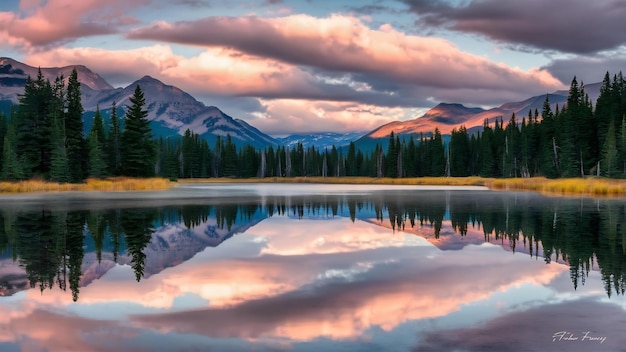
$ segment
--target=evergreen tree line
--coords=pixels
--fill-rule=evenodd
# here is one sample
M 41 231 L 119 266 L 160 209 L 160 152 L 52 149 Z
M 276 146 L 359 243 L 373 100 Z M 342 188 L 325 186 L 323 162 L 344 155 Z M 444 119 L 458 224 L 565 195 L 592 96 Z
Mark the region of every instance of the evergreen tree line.
M 28 79 L 20 103 L 9 118 L 0 114 L 0 140 L 4 141 L 0 150 L 0 179 L 17 180 L 36 177 L 59 182 L 80 182 L 88 177 L 125 176 L 141 177 L 158 176 L 170 178 L 227 177 L 367 176 L 372 177 L 470 176 L 497 177 L 581 177 L 592 175 L 616 178 L 626 177 L 626 83 L 621 73 L 612 77 L 606 72 L 594 109 L 583 85 L 572 79 L 566 105 L 553 111 L 547 94 L 541 111 L 531 110 L 520 120 L 514 113 L 506 124 L 501 116 L 492 123 L 485 121 L 482 131 L 471 133 L 464 127 L 452 130 L 449 143 L 445 143 L 438 128 L 429 136 L 410 136 L 402 138 L 391 132 L 386 150 L 378 144 L 372 152 L 362 152 L 352 141 L 347 149 L 305 147 L 300 143 L 292 147 L 279 146 L 257 149 L 249 145 L 239 149 L 230 136 L 218 137 L 213 147 L 201 136 L 187 129 L 183 136 L 154 139 L 149 125 L 143 92 L 137 87 L 123 119 L 118 118 L 115 102 L 112 107 L 109 127 L 105 126 L 98 108 L 90 133 L 83 137 L 82 107 L 80 99 L 80 84 L 74 69 L 65 88 L 63 76 L 51 83 L 39 73 L 36 79 Z
M 238 151 L 230 137 L 219 138 L 213 149 L 195 133 L 187 131 L 182 140 L 162 139 L 158 141 L 158 160 L 157 175 L 168 177 L 253 177 L 340 176 L 403 177 L 441 176 L 526 177 L 543 176 L 548 178 L 598 176 L 617 178 L 626 178 L 626 83 L 621 72 L 611 78 L 607 71 L 594 109 L 583 83 L 579 85 L 575 76 L 571 83 L 566 105 L 553 111 L 548 94 L 540 111 L 531 109 L 521 120 L 514 112 L 506 123 L 501 116 L 492 123 L 485 121 L 482 131 L 471 133 L 463 126 L 452 131 L 449 143 L 445 143 L 438 128 L 429 136 L 403 138 L 391 132 L 386 150 L 378 144 L 373 152 L 365 153 L 351 143 L 347 149 L 305 147 L 300 143 L 293 147 L 269 147 L 258 151 L 249 146 Z
M 513 114 L 505 127 L 503 120 L 496 121 L 493 127 L 485 122 L 482 132 L 469 136 L 464 128 L 452 131 L 447 157 L 447 174 L 453 176 L 479 175 L 486 177 L 521 177 L 544 176 L 549 178 L 570 177 L 582 177 L 590 175 L 618 178 L 626 177 L 626 85 L 621 72 L 612 79 L 607 71 L 604 78 L 596 104 L 594 109 L 583 84 L 579 85 L 575 77 L 570 86 L 566 105 L 560 109 L 556 105 L 556 111 L 552 111 L 548 95 L 545 100 L 541 111 L 529 111 L 527 117 L 523 117 L 521 121 Z
M 67 80 L 67 88 L 63 76 L 57 77 L 53 83 L 44 77 L 40 69 L 35 79 L 27 78 L 24 91 L 17 106 L 13 107 L 9 117 L 0 113 L 0 138 L 3 142 L 0 151 L 0 178 L 6 180 L 18 180 L 34 178 L 59 182 L 80 182 L 89 177 L 119 176 L 147 177 L 154 176 L 155 146 L 145 108 L 145 100 L 141 88 L 137 86 L 122 121 L 118 118 L 115 102 L 112 107 L 111 124 L 106 130 L 103 121 L 98 107 L 91 130 L 86 137 L 83 131 L 83 109 L 77 71 L 74 69 Z

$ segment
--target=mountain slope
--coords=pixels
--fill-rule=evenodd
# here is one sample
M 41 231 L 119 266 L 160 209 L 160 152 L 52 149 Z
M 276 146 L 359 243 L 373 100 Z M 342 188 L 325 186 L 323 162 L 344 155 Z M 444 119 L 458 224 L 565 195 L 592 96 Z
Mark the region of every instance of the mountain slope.
M 522 101 L 505 103 L 500 106 L 487 110 L 479 108 L 469 108 L 459 104 L 440 103 L 420 117 L 412 120 L 391 122 L 376 129 L 366 135 L 362 139 L 378 139 L 387 138 L 392 131 L 397 135 L 430 135 L 437 127 L 442 134 L 450 134 L 453 129 L 464 126 L 469 130 L 483 127 L 485 119 L 491 123 L 496 119 L 501 119 L 506 123 L 514 112 L 519 123 L 530 111 L 534 114 L 535 109 L 541 114 L 546 95 L 538 95 Z M 553 112 L 557 105 L 562 106 L 567 102 L 567 92 L 557 92 L 548 95 Z M 594 88 L 591 93 L 596 93 Z
M 43 76 L 52 81 L 58 76 L 68 77 L 72 70 L 76 67 L 81 85 L 82 101 L 85 112 L 85 129 L 91 128 L 91 119 L 98 106 L 106 118 L 114 102 L 120 110 L 118 116 L 122 116 L 125 106 L 130 104 L 129 100 L 138 84 L 142 88 L 146 101 L 146 107 L 153 131 L 156 136 L 165 136 L 182 135 L 188 129 L 208 140 L 209 144 L 215 142 L 217 136 L 225 137 L 230 134 L 234 143 L 240 146 L 248 144 L 261 148 L 277 144 L 274 139 L 241 120 L 234 119 L 214 106 L 207 106 L 179 88 L 169 85 L 149 76 L 145 76 L 124 88 L 114 88 L 101 77 L 84 66 L 77 65 L 58 68 L 40 68 Z M 0 101 L 17 103 L 28 76 L 37 77 L 38 69 L 8 58 L 0 58 Z
M 0 87 L 3 87 L 0 91 L 0 100 L 12 100 L 15 104 L 18 100 L 18 94 L 22 94 L 27 77 L 36 78 L 38 74 L 39 69 L 22 63 L 13 59 L 4 57 L 0 57 Z M 74 68 L 77 70 L 81 84 L 85 88 L 92 91 L 112 89 L 114 88 L 100 76 L 81 64 L 74 66 L 69 66 L 53 68 L 41 68 L 42 75 L 52 82 L 61 75 L 65 78 L 66 82 Z

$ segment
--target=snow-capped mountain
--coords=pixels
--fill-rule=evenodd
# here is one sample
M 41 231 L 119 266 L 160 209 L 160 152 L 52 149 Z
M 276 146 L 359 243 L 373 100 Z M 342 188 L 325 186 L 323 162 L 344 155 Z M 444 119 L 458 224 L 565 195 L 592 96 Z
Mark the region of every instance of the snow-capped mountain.
M 328 149 L 332 148 L 333 145 L 338 148 L 349 145 L 349 144 L 368 133 L 364 131 L 356 131 L 354 132 L 338 133 L 332 132 L 309 134 L 297 134 L 275 139 L 278 143 L 287 147 L 293 147 L 300 143 L 306 148 L 313 146 L 319 150 Z
M 127 105 L 137 85 L 140 85 L 145 97 L 148 116 L 156 135 L 182 135 L 188 129 L 207 139 L 211 146 L 217 137 L 230 135 L 234 143 L 240 145 L 250 144 L 259 148 L 277 144 L 275 140 L 242 120 L 234 119 L 214 106 L 207 106 L 179 88 L 169 85 L 149 76 L 145 76 L 124 88 L 114 88 L 101 77 L 86 67 L 81 65 L 56 68 L 40 68 L 43 76 L 52 81 L 58 76 L 62 75 L 67 78 L 75 67 L 81 84 L 83 106 L 85 110 L 85 127 L 89 128 L 91 124 L 90 118 L 98 106 L 106 117 L 114 101 L 117 107 L 122 109 Z M 18 102 L 28 75 L 35 79 L 39 69 L 8 58 L 0 58 L 0 101 Z
M 159 134 L 174 134 L 183 135 L 187 129 L 192 131 L 207 139 L 212 147 L 217 136 L 225 137 L 230 134 L 234 143 L 241 145 L 250 144 L 256 147 L 263 147 L 276 144 L 275 140 L 242 120 L 234 119 L 214 106 L 207 106 L 198 101 L 189 94 L 174 86 L 166 84 L 150 76 L 145 76 L 122 89 L 98 91 L 94 96 L 88 97 L 84 100 L 84 106 L 86 111 L 95 111 L 97 104 L 102 111 L 110 110 L 114 101 L 119 108 L 130 104 L 129 99 L 133 94 L 138 84 L 144 93 L 148 115 L 148 119 L 159 125 L 163 130 Z

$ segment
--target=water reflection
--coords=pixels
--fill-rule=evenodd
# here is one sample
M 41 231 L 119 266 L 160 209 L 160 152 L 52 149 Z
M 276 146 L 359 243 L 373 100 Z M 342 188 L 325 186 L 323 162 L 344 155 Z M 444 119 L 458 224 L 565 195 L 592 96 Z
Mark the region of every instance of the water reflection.
M 8 297 L 0 298 L 0 350 L 23 349 L 27 340 L 32 350 L 64 350 L 63 345 L 82 350 L 206 350 L 209 346 L 219 350 L 317 350 L 321 349 L 422 351 L 510 349 L 510 340 L 522 350 L 590 350 L 591 344 L 552 344 L 552 329 L 574 331 L 592 330 L 610 337 L 602 346 L 611 351 L 624 343 L 618 328 L 623 321 L 625 235 L 623 226 L 626 208 L 623 200 L 549 198 L 526 193 L 385 190 L 335 194 L 262 194 L 241 198 L 163 199 L 156 202 L 81 202 L 79 207 L 44 203 L 0 208 L 0 294 Z
M 522 249 L 531 256 L 542 257 L 546 263 L 561 261 L 569 264 L 571 280 L 575 288 L 584 283 L 591 269 L 599 269 L 608 296 L 625 293 L 626 244 L 626 203 L 610 200 L 547 198 L 526 194 L 498 195 L 482 192 L 448 192 L 444 196 L 426 193 L 411 197 L 387 192 L 375 195 L 309 197 L 305 196 L 287 196 L 265 197 L 243 203 L 209 204 L 143 208 L 76 210 L 58 211 L 43 209 L 35 211 L 3 210 L 0 214 L 0 248 L 4 253 L 8 253 L 24 267 L 29 286 L 43 290 L 56 286 L 63 290 L 69 285 L 74 300 L 78 299 L 82 265 L 85 251 L 94 251 L 100 263 L 103 251 L 110 252 L 117 264 L 120 251 L 129 257 L 137 282 L 145 275 L 146 247 L 151 243 L 166 251 L 169 244 L 162 236 L 154 235 L 168 227 L 183 232 L 201 228 L 205 236 L 218 241 L 201 244 L 214 246 L 232 236 L 234 224 L 248 226 L 275 215 L 295 218 L 348 216 L 353 222 L 357 219 L 375 219 L 378 224 L 400 231 L 409 231 L 419 229 L 418 233 L 431 240 L 443 250 L 459 247 L 455 240 L 441 239 L 443 222 L 448 222 L 455 233 L 444 233 L 458 241 L 470 231 L 482 231 L 484 241 L 499 244 L 513 251 Z M 24 288 L 11 274 L 3 279 L 1 286 L 5 294 Z

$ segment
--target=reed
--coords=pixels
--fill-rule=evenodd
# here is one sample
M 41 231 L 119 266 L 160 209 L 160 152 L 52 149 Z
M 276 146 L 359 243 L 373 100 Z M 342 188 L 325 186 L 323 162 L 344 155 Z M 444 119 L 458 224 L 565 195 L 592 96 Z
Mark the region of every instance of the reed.
M 181 179 L 178 183 L 309 183 L 407 185 L 467 186 L 485 186 L 494 190 L 532 191 L 555 195 L 582 195 L 615 197 L 626 196 L 626 180 L 599 178 L 548 179 L 539 177 L 531 178 L 520 178 L 498 179 L 475 177 L 441 177 L 395 178 L 350 177 L 270 177 L 266 178 L 237 179 L 233 178 Z M 149 178 L 145 179 L 117 177 L 104 179 L 89 179 L 80 184 L 62 184 L 37 180 L 31 180 L 15 182 L 0 182 L 0 193 L 53 192 L 82 191 L 136 191 L 163 190 L 171 188 L 173 183 L 166 179 L 160 178 Z
M 489 185 L 490 188 L 498 190 L 515 190 L 534 191 L 551 194 L 570 195 L 614 196 L 622 196 L 626 195 L 626 180 L 622 180 L 601 178 L 590 178 L 552 179 L 541 178 L 516 179 L 501 179 L 493 180 Z
M 20 193 L 43 192 L 57 192 L 80 191 L 133 191 L 156 190 L 163 190 L 171 187 L 171 182 L 165 179 L 159 178 L 154 178 L 140 179 L 119 177 L 121 178 L 95 179 L 88 179 L 83 183 L 78 184 L 64 183 L 63 184 L 38 180 L 29 180 L 14 182 L 0 182 L 0 193 Z

